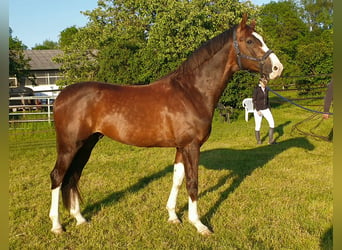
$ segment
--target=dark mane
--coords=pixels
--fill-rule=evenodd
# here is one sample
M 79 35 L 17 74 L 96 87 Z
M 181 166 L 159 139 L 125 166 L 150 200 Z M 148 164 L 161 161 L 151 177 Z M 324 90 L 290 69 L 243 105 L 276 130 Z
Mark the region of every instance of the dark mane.
M 213 57 L 228 41 L 231 36 L 232 31 L 237 26 L 235 26 L 231 29 L 227 30 L 224 32 L 209 40 L 200 46 L 199 48 L 195 50 L 189 58 L 180 65 L 178 69 L 177 69 L 173 72 L 170 74 L 176 74 L 176 75 L 185 73 L 193 70 L 197 68 L 206 61 Z

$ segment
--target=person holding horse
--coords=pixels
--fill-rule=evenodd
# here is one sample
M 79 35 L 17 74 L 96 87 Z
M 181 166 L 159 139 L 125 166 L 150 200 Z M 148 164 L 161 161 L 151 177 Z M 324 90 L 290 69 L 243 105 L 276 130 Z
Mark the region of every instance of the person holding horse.
M 260 133 L 262 119 L 264 116 L 269 125 L 269 143 L 267 144 L 276 144 L 275 140 L 273 139 L 274 127 L 275 125 L 272 113 L 271 114 L 271 109 L 269 99 L 269 90 L 267 86 L 267 79 L 263 78 L 261 78 L 260 77 L 258 86 L 254 88 L 252 99 L 253 100 L 255 124 L 255 135 L 257 142 L 257 144 L 261 144 Z

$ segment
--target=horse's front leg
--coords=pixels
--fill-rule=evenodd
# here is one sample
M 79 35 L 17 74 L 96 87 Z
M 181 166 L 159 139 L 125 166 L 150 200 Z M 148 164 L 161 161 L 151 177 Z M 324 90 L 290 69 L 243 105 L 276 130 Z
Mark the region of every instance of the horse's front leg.
M 193 200 L 190 196 L 189 198 L 189 220 L 196 228 L 199 233 L 205 236 L 212 234 L 212 233 L 208 228 L 207 226 L 206 226 L 200 221 L 199 216 L 197 210 L 197 200 Z
M 169 214 L 169 218 L 168 221 L 175 224 L 180 223 L 180 221 L 175 212 L 177 199 L 178 193 L 179 190 L 185 175 L 184 170 L 184 166 L 182 162 L 180 162 L 174 164 L 173 182 L 170 194 L 168 200 L 166 208 L 167 208 Z
M 198 191 L 198 166 L 200 150 L 200 145 L 193 143 L 184 148 L 183 153 L 183 157 L 185 165 L 186 185 L 189 196 L 189 215 L 188 213 L 189 220 L 196 228 L 199 233 L 203 235 L 209 235 L 212 233 L 200 220 L 197 209 Z

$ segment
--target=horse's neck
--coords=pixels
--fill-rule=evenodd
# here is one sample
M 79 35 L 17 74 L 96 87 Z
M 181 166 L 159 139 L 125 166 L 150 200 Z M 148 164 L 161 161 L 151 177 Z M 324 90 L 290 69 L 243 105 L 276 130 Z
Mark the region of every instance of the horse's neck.
M 229 80 L 235 71 L 237 71 L 236 64 L 232 61 L 232 57 L 229 57 L 229 53 L 231 50 L 231 44 L 226 44 L 222 49 L 217 52 L 214 56 L 194 70 L 193 78 L 193 82 L 188 83 L 201 95 L 203 108 L 207 108 L 212 115 L 219 99 L 223 92 Z

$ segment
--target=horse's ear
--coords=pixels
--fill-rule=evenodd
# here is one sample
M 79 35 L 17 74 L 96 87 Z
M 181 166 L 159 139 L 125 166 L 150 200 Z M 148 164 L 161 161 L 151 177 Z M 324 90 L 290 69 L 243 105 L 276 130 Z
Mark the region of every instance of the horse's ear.
M 256 26 L 256 21 L 254 18 L 251 22 L 250 26 L 254 31 Z
M 240 28 L 243 29 L 247 26 L 246 25 L 248 17 L 247 13 L 244 13 L 240 24 Z

